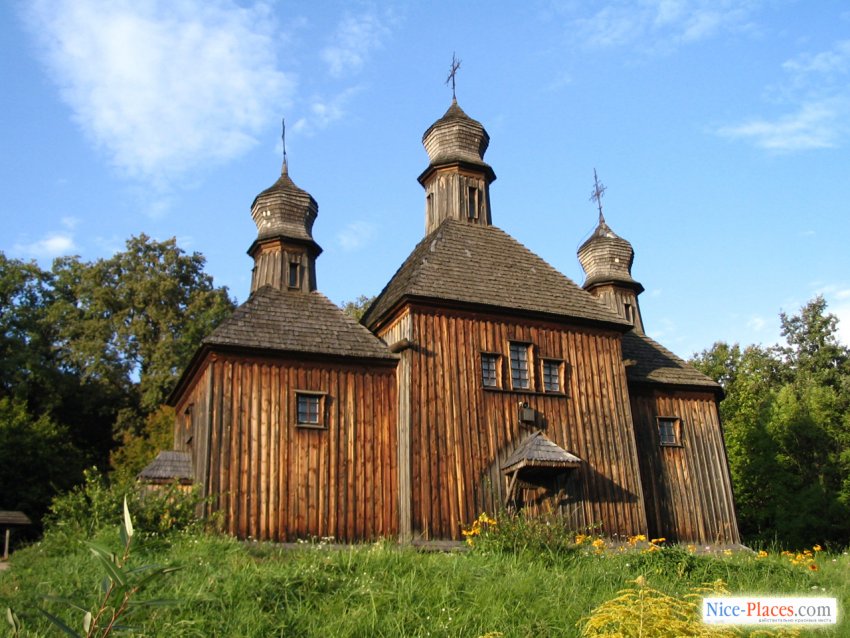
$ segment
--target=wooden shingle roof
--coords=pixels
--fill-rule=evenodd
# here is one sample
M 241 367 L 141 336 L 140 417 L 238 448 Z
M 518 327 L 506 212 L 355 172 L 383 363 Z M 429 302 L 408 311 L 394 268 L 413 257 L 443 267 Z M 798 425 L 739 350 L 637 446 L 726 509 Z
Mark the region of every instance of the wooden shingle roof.
M 177 451 L 160 451 L 156 458 L 139 473 L 137 478 L 144 481 L 160 482 L 167 481 L 191 482 L 193 478 L 192 464 L 190 454 Z
M 20 511 L 0 511 L 0 526 L 21 526 L 30 525 L 31 521 L 27 515 Z
M 494 226 L 484 226 L 448 219 L 418 244 L 365 314 L 361 322 L 368 326 L 375 326 L 403 297 L 444 300 L 489 306 L 494 308 L 605 323 L 624 328 L 629 325 L 592 296 L 504 231 Z
M 397 359 L 385 344 L 319 292 L 283 291 L 267 285 L 258 290 L 201 343 L 208 345 L 221 345 L 281 351 L 378 359 Z
M 721 391 L 721 386 L 709 377 L 703 374 L 649 337 L 631 330 L 623 336 L 622 346 L 624 359 L 631 360 L 633 364 L 626 367 L 627 378 L 629 382 L 695 387 L 717 391 Z
M 525 439 L 501 466 L 501 470 L 506 473 L 526 467 L 551 468 L 567 468 L 576 467 L 581 464 L 581 459 L 562 448 L 553 442 L 540 431 L 536 431 Z

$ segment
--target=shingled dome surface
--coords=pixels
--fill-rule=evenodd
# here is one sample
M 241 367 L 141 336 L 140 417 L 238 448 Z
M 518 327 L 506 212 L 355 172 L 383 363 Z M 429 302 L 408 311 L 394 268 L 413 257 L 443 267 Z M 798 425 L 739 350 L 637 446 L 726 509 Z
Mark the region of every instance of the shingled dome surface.
M 422 298 L 454 301 L 567 318 L 602 322 L 618 326 L 630 325 L 588 293 L 502 230 L 494 226 L 484 226 L 448 219 L 417 245 L 363 317 L 363 324 L 373 326 L 403 298 Z
M 429 156 L 431 165 L 435 165 L 457 161 L 465 161 L 477 164 L 483 164 L 483 157 L 489 145 L 489 136 L 481 123 L 468 116 L 459 106 L 454 99 L 452 104 L 444 115 L 427 129 L 423 136 L 423 144 Z
M 578 251 L 578 257 L 587 277 L 583 286 L 587 288 L 598 283 L 614 282 L 625 283 L 638 287 L 642 290 L 642 286 L 632 278 L 631 269 L 634 258 L 634 250 L 629 242 L 615 234 L 603 219 L 599 224 L 591 236 L 581 246 Z
M 396 359 L 384 343 L 319 292 L 283 291 L 266 285 L 258 290 L 202 342 L 208 345 L 233 346 L 283 351 L 380 359 Z
M 312 228 L 318 213 L 318 205 L 311 195 L 293 183 L 284 164 L 281 176 L 272 186 L 258 194 L 252 205 L 252 217 L 258 229 L 258 240 L 281 236 L 294 239 L 313 241 Z

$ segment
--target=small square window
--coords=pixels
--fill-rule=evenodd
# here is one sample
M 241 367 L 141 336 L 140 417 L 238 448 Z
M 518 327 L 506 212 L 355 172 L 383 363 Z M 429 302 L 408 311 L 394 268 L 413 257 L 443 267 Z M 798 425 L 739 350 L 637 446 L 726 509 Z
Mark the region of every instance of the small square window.
M 484 387 L 499 387 L 500 370 L 500 356 L 496 354 L 482 353 L 481 357 L 482 367 L 482 383 Z
M 681 446 L 681 420 L 677 417 L 657 417 L 659 436 L 659 442 L 661 446 Z
M 296 392 L 297 412 L 297 423 L 299 426 L 314 427 L 324 427 L 323 411 L 324 401 L 324 395 L 320 393 L 314 393 Z
M 562 390 L 561 373 L 563 366 L 562 361 L 552 360 L 543 360 L 542 371 L 543 388 L 544 392 L 560 393 Z
M 511 343 L 510 346 L 511 377 L 512 389 L 530 389 L 529 361 L 529 345 L 524 343 Z

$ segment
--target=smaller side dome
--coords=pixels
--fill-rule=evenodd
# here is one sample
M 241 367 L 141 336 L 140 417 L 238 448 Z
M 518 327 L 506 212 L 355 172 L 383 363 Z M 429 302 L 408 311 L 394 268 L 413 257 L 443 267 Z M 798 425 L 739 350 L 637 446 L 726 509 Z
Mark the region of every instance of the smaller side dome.
M 251 214 L 258 230 L 258 240 L 279 237 L 304 240 L 313 242 L 312 228 L 318 213 L 318 205 L 313 197 L 294 183 L 289 176 L 286 163 L 284 163 L 280 177 L 272 186 L 258 194 L 252 205 Z
M 483 157 L 489 145 L 489 136 L 481 123 L 468 116 L 459 106 L 455 98 L 452 104 L 443 116 L 428 128 L 424 134 L 422 142 L 428 154 L 432 167 L 440 164 L 458 161 L 464 161 L 476 164 L 484 164 Z
M 578 258 L 587 277 L 583 286 L 586 290 L 597 284 L 606 283 L 620 283 L 643 290 L 642 286 L 631 276 L 631 269 L 634 259 L 634 250 L 629 242 L 615 234 L 605 221 L 604 218 L 600 218 L 599 224 L 592 234 L 578 249 Z

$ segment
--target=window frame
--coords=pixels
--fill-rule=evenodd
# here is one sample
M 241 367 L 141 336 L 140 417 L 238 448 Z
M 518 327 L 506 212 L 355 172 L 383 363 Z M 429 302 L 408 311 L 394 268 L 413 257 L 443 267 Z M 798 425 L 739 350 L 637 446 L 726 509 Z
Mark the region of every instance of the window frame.
M 290 259 L 289 262 L 287 274 L 287 287 L 290 289 L 297 289 L 301 288 L 302 265 L 300 261 Z
M 541 358 L 540 370 L 541 388 L 542 392 L 549 394 L 565 394 L 565 378 L 564 374 L 565 366 L 564 361 L 560 359 L 550 358 Z M 546 371 L 547 365 L 555 365 L 555 375 L 558 385 L 557 389 L 551 389 L 547 388 L 547 373 Z
M 510 375 L 511 389 L 515 391 L 534 391 L 534 377 L 533 373 L 534 369 L 533 362 L 532 344 L 524 341 L 508 341 L 508 348 L 510 367 Z M 514 364 L 514 354 L 515 348 L 517 352 L 525 352 L 525 362 L 526 385 L 522 386 L 515 385 Z M 521 374 L 517 375 L 521 378 L 522 369 L 521 366 L 516 366 Z M 517 359 L 518 363 L 522 363 L 521 359 Z
M 294 408 L 295 422 L 296 427 L 310 429 L 327 429 L 327 423 L 325 411 L 327 393 L 322 391 L 316 391 L 296 389 L 294 392 L 295 402 Z M 301 400 L 316 400 L 316 421 L 302 421 L 301 416 L 302 412 L 301 407 Z
M 683 447 L 682 440 L 682 418 L 674 416 L 657 416 L 656 420 L 659 443 L 660 447 Z M 669 424 L 671 428 L 672 437 L 665 436 L 664 427 Z
M 502 389 L 502 363 L 503 355 L 499 353 L 485 351 L 480 353 L 480 360 L 481 362 L 479 378 L 484 389 Z M 486 368 L 484 363 L 487 359 L 492 360 L 494 364 L 494 383 L 490 384 L 486 382 L 485 372 Z
M 478 220 L 479 216 L 478 189 L 476 186 L 467 186 L 467 220 L 471 221 Z

